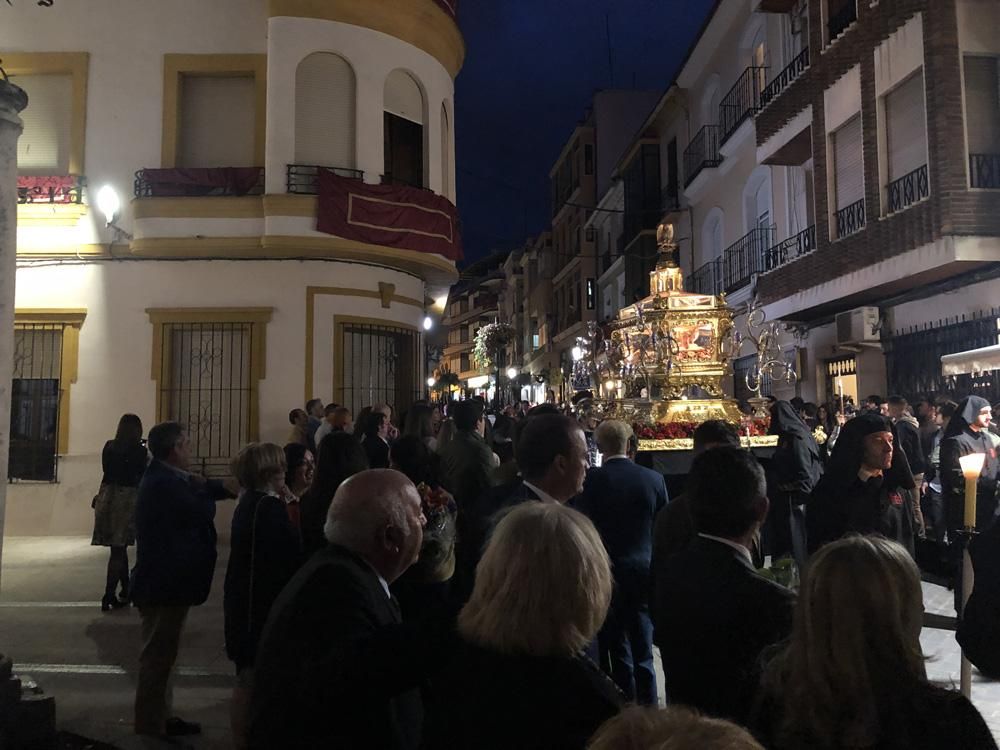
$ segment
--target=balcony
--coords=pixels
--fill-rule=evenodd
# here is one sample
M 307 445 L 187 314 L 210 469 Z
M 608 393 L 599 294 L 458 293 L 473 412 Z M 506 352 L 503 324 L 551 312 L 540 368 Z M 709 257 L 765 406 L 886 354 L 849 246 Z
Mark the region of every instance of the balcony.
M 887 187 L 888 197 L 888 210 L 890 214 L 902 210 L 919 201 L 929 197 L 929 185 L 927 165 L 924 165 L 889 183 Z
M 134 194 L 136 198 L 234 196 L 261 195 L 264 191 L 264 167 L 227 167 L 225 168 L 190 168 L 142 169 L 136 172 L 134 183 Z
M 293 194 L 318 195 L 318 185 L 317 180 L 320 169 L 326 169 L 339 176 L 361 180 L 364 173 L 360 170 L 318 165 L 288 164 L 287 169 L 287 192 Z
M 684 151 L 684 159 L 685 187 L 689 186 L 703 169 L 716 167 L 723 161 L 719 152 L 720 138 L 720 127 L 716 125 L 706 125 L 698 131 Z
M 847 0 L 840 9 L 835 12 L 831 13 L 828 23 L 828 38 L 831 43 L 834 40 L 839 36 L 853 23 L 857 20 L 857 5 L 856 0 Z
M 762 110 L 804 72 L 810 66 L 809 48 L 805 47 L 783 70 L 762 89 L 760 96 L 760 110 Z
M 816 241 L 815 226 L 810 226 L 804 230 L 769 248 L 765 253 L 763 273 L 768 272 L 792 262 L 816 249 Z
M 835 215 L 836 235 L 836 239 L 841 239 L 861 231 L 864 227 L 866 222 L 865 201 L 866 200 L 862 199 L 837 211 Z
M 720 124 L 721 134 L 720 145 L 724 144 L 739 128 L 743 124 L 761 109 L 761 94 L 766 78 L 767 68 L 752 66 L 745 69 L 737 81 L 720 103 Z
M 716 295 L 723 292 L 721 259 L 717 259 L 702 265 L 689 276 L 687 280 L 688 289 L 691 293 Z
M 1000 154 L 969 154 L 970 187 L 980 189 L 1000 189 Z
M 773 243 L 774 229 L 769 227 L 758 227 L 749 232 L 726 249 L 722 255 L 725 293 L 730 294 L 748 285 L 754 276 L 765 270 L 765 256 Z
M 17 204 L 22 205 L 82 205 L 83 199 L 83 190 L 86 185 L 86 180 L 83 176 L 63 175 L 57 176 L 18 176 L 17 181 Z

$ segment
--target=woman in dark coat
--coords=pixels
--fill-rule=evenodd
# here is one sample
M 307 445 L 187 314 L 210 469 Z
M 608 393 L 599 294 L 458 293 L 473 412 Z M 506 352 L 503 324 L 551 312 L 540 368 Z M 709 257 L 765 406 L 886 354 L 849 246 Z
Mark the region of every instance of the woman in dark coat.
M 129 564 L 127 547 L 135 544 L 135 508 L 139 484 L 148 462 L 148 453 L 142 436 L 143 428 L 139 417 L 133 414 L 124 414 L 120 419 L 115 438 L 105 444 L 102 454 L 103 477 L 100 489 L 93 502 L 95 517 L 92 545 L 110 547 L 110 556 L 107 567 L 105 592 L 101 604 L 102 611 L 125 606 L 129 599 Z M 121 585 L 121 598 L 116 597 L 116 588 Z
M 913 555 L 914 551 L 913 507 L 912 493 L 915 489 L 915 484 L 904 452 L 895 445 L 895 427 L 889 419 L 873 412 L 866 412 L 845 423 L 832 453 L 825 474 L 816 486 L 808 505 L 809 547 L 810 552 L 849 533 L 880 534 L 899 543 Z
M 774 403 L 771 408 L 770 435 L 778 435 L 778 443 L 767 469 L 768 496 L 771 505 L 766 526 L 770 553 L 774 560 L 790 554 L 801 569 L 806 559 L 806 531 L 805 504 L 823 473 L 823 462 L 820 450 L 808 427 L 788 401 L 781 400 Z
M 300 499 L 300 528 L 304 554 L 307 559 L 317 550 L 327 546 L 323 531 L 327 514 L 335 492 L 342 482 L 351 476 L 369 468 L 365 452 L 361 444 L 354 435 L 342 432 L 331 432 L 322 439 L 314 479 L 309 489 Z

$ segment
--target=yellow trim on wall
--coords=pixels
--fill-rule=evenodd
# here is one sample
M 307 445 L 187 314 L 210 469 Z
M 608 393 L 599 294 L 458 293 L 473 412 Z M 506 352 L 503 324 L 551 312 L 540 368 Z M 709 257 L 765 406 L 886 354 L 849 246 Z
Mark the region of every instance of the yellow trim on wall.
M 285 16 L 328 20 L 364 27 L 387 34 L 421 49 L 438 60 L 454 78 L 461 69 L 465 55 L 465 43 L 456 21 L 432 0 L 335 0 L 268 0 L 268 17 Z
M 57 441 L 56 451 L 60 456 L 69 453 L 69 435 L 71 411 L 71 385 L 77 382 L 79 367 L 79 341 L 80 331 L 88 310 L 80 308 L 27 308 L 15 310 L 15 329 L 20 325 L 41 324 L 63 324 L 60 358 L 60 388 L 58 410 Z
M 315 297 L 323 295 L 357 297 L 375 299 L 381 299 L 380 291 L 339 287 L 308 286 L 306 291 L 304 390 L 303 404 L 313 398 L 312 392 L 314 384 L 313 372 L 314 366 L 315 326 Z M 390 301 L 421 308 L 424 303 L 413 298 L 393 294 Z M 389 322 L 384 319 L 379 319 L 380 325 Z
M 85 245 L 50 246 L 31 248 L 17 246 L 17 258 L 43 259 L 48 258 L 96 258 L 127 257 L 129 253 L 129 245 L 117 244 L 112 246 L 95 244 L 83 244 Z
M 17 226 L 76 226 L 80 219 L 88 213 L 88 206 L 84 204 L 53 204 L 43 203 L 35 204 L 28 203 L 17 205 Z
M 267 55 L 263 54 L 165 54 L 163 64 L 163 105 L 161 167 L 170 168 L 177 166 L 179 143 L 181 89 L 184 76 L 213 75 L 254 76 L 256 93 L 254 151 L 256 166 L 264 166 L 265 160 Z
M 133 217 L 137 220 L 151 218 L 263 218 L 264 214 L 263 204 L 260 196 L 219 196 L 215 197 L 185 197 L 143 198 L 133 199 L 132 204 Z
M 317 217 L 318 207 L 318 200 L 317 196 L 286 194 L 267 194 L 262 197 L 265 216 Z
M 53 75 L 68 74 L 72 76 L 73 101 L 71 107 L 71 120 L 69 166 L 69 174 L 81 176 L 85 174 L 85 158 L 87 95 L 89 64 L 89 52 L 43 52 L 31 53 L 27 52 L 9 53 L 2 53 L 3 66 L 8 75 Z
M 343 327 L 348 324 L 360 324 L 380 326 L 390 326 L 420 332 L 420 328 L 408 324 L 382 318 L 374 318 L 361 316 L 333 315 L 333 322 L 334 337 L 333 346 L 333 363 L 332 396 L 336 399 L 336 394 L 343 389 L 342 371 L 343 367 L 343 348 L 341 344 L 343 337 Z M 421 372 L 416 372 L 416 387 L 420 387 Z M 425 369 L 422 364 L 421 370 Z M 307 395 L 307 399 L 312 397 Z
M 169 349 L 165 349 L 163 332 L 166 325 L 181 323 L 251 323 L 251 346 L 249 411 L 248 420 L 248 440 L 254 441 L 259 439 L 259 380 L 266 378 L 266 328 L 272 317 L 273 307 L 247 308 L 221 308 L 147 308 L 146 312 L 153 327 L 152 344 L 151 375 L 156 391 L 156 423 L 163 421 L 169 412 L 169 382 L 160 384 L 164 373 L 170 373 Z

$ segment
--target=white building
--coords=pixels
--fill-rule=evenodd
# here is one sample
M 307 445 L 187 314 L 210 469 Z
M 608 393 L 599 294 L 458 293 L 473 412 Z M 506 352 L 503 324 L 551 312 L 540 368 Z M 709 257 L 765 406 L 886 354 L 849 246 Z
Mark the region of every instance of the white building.
M 355 204 L 364 185 L 411 183 L 406 204 L 439 222 L 438 235 L 456 244 L 454 201 L 453 83 L 464 58 L 464 44 L 448 0 L 340 0 L 332 4 L 304 0 L 173 0 L 168 3 L 92 0 L 42 7 L 22 1 L 0 11 L 0 57 L 12 80 L 30 94 L 19 151 L 22 201 L 18 211 L 17 331 L 7 534 L 90 533 L 90 501 L 101 479 L 100 452 L 124 412 L 138 413 L 146 428 L 171 417 L 189 424 L 199 467 L 218 472 L 245 441 L 258 439 L 284 443 L 288 411 L 313 397 L 359 407 L 386 400 L 401 409 L 423 393 L 426 378 L 421 319 L 457 277 L 453 259 L 391 241 L 370 242 L 318 231 L 317 165 L 336 169 Z M 95 196 L 106 185 L 122 198 L 115 227 L 107 227 Z M 380 229 L 409 237 L 414 226 L 387 221 Z

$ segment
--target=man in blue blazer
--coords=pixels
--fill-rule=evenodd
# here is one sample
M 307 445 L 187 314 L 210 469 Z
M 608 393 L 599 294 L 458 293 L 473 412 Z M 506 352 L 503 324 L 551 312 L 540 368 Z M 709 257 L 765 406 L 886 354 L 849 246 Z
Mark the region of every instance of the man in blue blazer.
M 191 454 L 190 440 L 184 427 L 176 422 L 164 422 L 150 429 L 148 443 L 153 457 L 139 485 L 136 509 L 136 561 L 131 588 L 132 598 L 140 610 L 143 646 L 140 654 L 135 703 L 135 732 L 142 735 L 173 736 L 199 733 L 199 725 L 170 716 L 169 680 L 176 658 L 183 624 L 190 607 L 204 603 L 210 591 L 216 560 L 215 500 L 234 497 L 219 483 L 188 473 Z
M 589 470 L 581 496 L 572 504 L 592 520 L 602 538 L 612 563 L 615 580 L 615 588 L 609 613 L 598 638 L 602 666 L 606 669 L 629 700 L 652 706 L 657 705 L 657 690 L 652 651 L 652 627 L 649 611 L 649 592 L 654 517 L 667 503 L 668 497 L 663 475 L 637 465 L 626 456 L 632 429 L 622 421 L 606 420 L 599 425 L 595 435 L 598 448 L 603 457 L 602 467 Z

